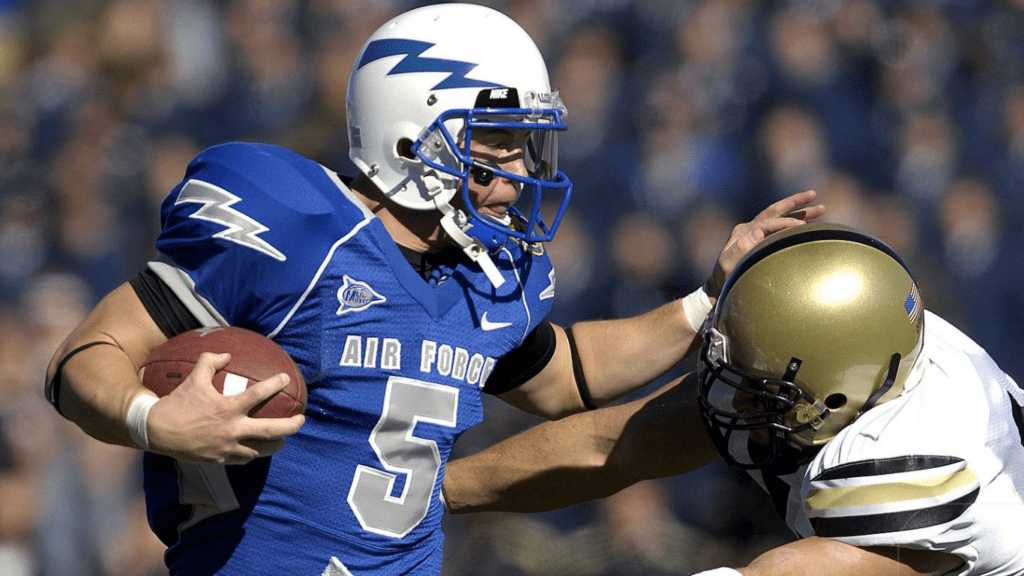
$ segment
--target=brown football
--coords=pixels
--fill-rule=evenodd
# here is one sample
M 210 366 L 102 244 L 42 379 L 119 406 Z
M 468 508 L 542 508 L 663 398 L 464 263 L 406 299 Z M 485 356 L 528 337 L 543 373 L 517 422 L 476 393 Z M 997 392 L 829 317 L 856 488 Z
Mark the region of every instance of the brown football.
M 140 378 L 145 386 L 161 397 L 170 393 L 191 373 L 200 355 L 205 352 L 231 353 L 229 364 L 214 374 L 213 385 L 221 394 L 232 395 L 242 392 L 250 385 L 283 372 L 291 378 L 288 387 L 250 411 L 250 416 L 264 418 L 287 417 L 304 412 L 307 399 L 307 391 L 304 379 L 292 358 L 277 344 L 265 336 L 243 328 L 227 326 L 201 328 L 185 332 L 152 349 L 140 370 Z

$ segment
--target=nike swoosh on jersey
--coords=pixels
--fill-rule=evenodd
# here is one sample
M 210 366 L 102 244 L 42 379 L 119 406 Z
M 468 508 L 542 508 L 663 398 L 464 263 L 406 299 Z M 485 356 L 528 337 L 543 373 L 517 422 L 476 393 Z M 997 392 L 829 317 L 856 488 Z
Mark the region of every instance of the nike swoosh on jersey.
M 510 322 L 498 322 L 490 321 L 487 317 L 488 312 L 485 311 L 480 320 L 480 326 L 482 330 L 489 331 L 499 329 L 511 326 L 513 324 Z

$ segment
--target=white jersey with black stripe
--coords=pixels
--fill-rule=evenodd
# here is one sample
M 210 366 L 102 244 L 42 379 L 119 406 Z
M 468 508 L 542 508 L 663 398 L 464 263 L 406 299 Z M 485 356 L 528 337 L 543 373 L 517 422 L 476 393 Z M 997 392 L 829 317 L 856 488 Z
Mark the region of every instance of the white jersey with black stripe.
M 1009 376 L 1002 372 L 982 348 L 942 318 L 926 313 L 923 361 L 927 362 L 919 382 L 898 398 L 870 410 L 837 435 L 805 468 L 780 479 L 790 486 L 786 510 L 786 523 L 801 537 L 817 535 L 859 546 L 893 546 L 940 551 L 957 555 L 966 562 L 956 574 L 973 576 L 1020 575 L 1024 573 L 1024 393 Z M 763 486 L 780 485 L 755 471 L 753 475 Z

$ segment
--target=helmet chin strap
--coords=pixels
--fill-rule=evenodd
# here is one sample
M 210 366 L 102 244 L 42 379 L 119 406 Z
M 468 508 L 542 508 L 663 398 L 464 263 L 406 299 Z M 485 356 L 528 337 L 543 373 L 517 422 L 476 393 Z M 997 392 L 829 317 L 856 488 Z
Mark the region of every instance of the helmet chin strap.
M 495 288 L 500 287 L 505 281 L 482 242 L 469 236 L 466 232 L 471 226 L 465 213 L 454 208 L 442 193 L 444 188 L 443 182 L 433 174 L 424 175 L 423 180 L 432 196 L 435 207 L 442 213 L 441 224 L 446 233 L 459 245 L 468 257 L 479 265 Z

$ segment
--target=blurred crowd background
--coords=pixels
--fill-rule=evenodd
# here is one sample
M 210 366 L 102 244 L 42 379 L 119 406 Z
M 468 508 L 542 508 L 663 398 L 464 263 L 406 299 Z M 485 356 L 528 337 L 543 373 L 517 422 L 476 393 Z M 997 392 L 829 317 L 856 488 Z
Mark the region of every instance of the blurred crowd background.
M 577 184 L 571 211 L 550 250 L 560 279 L 553 320 L 564 325 L 587 318 L 628 316 L 689 292 L 706 277 L 731 228 L 780 196 L 816 188 L 832 219 L 877 234 L 904 255 L 918 276 L 925 303 L 973 335 L 1011 374 L 1024 379 L 1024 253 L 1020 234 L 1024 209 L 1024 3 L 1020 0 L 495 0 L 488 3 L 516 18 L 536 39 L 571 114 L 561 146 L 561 166 Z M 9 576 L 153 576 L 162 574 L 161 547 L 144 524 L 138 453 L 93 442 L 57 415 L 42 399 L 43 369 L 58 343 L 104 293 L 126 280 L 153 255 L 160 200 L 182 176 L 187 161 L 205 146 L 237 139 L 279 143 L 348 174 L 344 94 L 351 63 L 367 35 L 389 17 L 423 2 L 396 0 L 0 0 L 0 573 Z M 695 474 L 642 484 L 601 502 L 549 514 L 448 517 L 446 575 L 573 575 L 684 574 L 722 564 L 735 565 L 790 537 L 764 496 L 740 474 L 715 464 Z M 463 437 L 456 449 L 467 453 L 534 423 L 498 403 L 488 402 L 489 422 Z

